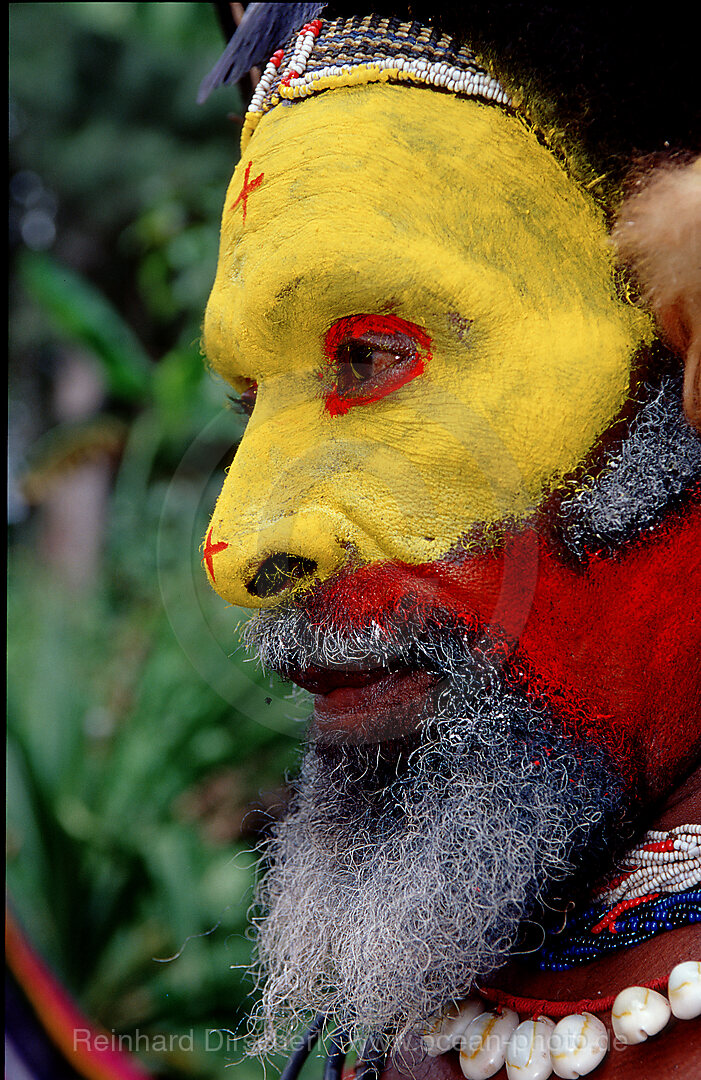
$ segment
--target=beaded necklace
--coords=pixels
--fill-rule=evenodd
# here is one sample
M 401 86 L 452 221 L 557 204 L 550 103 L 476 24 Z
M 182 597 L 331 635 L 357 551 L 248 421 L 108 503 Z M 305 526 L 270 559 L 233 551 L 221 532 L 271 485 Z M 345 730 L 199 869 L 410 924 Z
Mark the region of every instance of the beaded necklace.
M 563 930 L 549 935 L 545 945 L 534 955 L 541 970 L 561 971 L 592 961 L 621 949 L 636 945 L 668 930 L 701 922 L 701 825 L 682 825 L 665 832 L 649 831 L 640 843 L 623 857 L 615 875 L 607 879 L 594 893 L 594 903 L 584 910 L 569 917 Z
M 628 909 L 622 903 L 602 917 L 601 907 L 593 906 L 569 919 L 563 938 L 550 937 L 546 946 L 542 947 L 536 955 L 539 969 L 545 971 L 564 971 L 581 964 L 590 962 L 620 950 L 637 945 L 665 931 L 701 922 L 701 891 L 690 890 L 678 894 L 656 895 L 646 901 L 631 901 Z
M 641 843 L 629 851 L 620 862 L 620 873 L 606 881 L 594 894 L 597 901 L 613 906 L 624 900 L 644 897 L 657 892 L 679 893 L 701 882 L 701 825 L 687 824 L 665 831 L 652 830 L 646 833 Z

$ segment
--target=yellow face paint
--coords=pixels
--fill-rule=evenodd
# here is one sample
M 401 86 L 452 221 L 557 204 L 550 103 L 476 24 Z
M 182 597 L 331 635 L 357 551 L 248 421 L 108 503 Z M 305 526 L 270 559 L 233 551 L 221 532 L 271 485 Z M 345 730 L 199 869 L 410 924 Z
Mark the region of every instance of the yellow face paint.
M 337 89 L 294 106 L 276 108 L 262 118 L 232 179 L 225 206 L 217 276 L 205 318 L 204 345 L 212 366 L 236 387 L 258 383 L 256 406 L 212 517 L 208 546 L 225 544 L 207 561 L 215 588 L 234 605 L 261 606 L 279 601 L 252 596 L 246 585 L 269 556 L 284 552 L 316 563 L 315 580 L 323 580 L 346 563 L 394 559 L 416 564 L 437 559 L 477 526 L 525 516 L 580 461 L 620 408 L 627 391 L 631 359 L 651 334 L 646 316 L 617 297 L 603 219 L 593 204 L 523 123 L 492 106 L 402 86 Z M 396 318 L 431 340 L 423 370 L 380 398 L 334 414 L 327 406 L 333 363 L 325 351 L 326 334 L 340 320 L 361 314 Z

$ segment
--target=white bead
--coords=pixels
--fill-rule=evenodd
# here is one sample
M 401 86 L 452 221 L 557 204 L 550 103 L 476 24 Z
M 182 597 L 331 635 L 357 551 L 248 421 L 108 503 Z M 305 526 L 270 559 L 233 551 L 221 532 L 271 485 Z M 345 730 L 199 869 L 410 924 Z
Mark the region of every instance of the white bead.
M 590 1013 L 569 1015 L 558 1022 L 552 1033 L 550 1043 L 551 1056 L 554 1073 L 565 1080 L 574 1080 L 593 1071 L 604 1058 L 608 1049 L 608 1033 L 603 1023 Z
M 422 1040 L 428 1056 L 434 1057 L 460 1047 L 462 1038 L 468 1027 L 474 1019 L 485 1011 L 485 1007 L 481 999 L 466 998 L 457 1005 L 453 1007 L 444 1015 L 437 1018 L 427 1033 L 423 1035 Z
M 552 1065 L 549 1046 L 550 1038 L 555 1026 L 553 1021 L 545 1017 L 538 1017 L 537 1019 L 524 1021 L 517 1027 L 508 1043 L 506 1054 L 506 1069 L 508 1080 L 547 1080 L 552 1074 Z
M 644 1042 L 650 1036 L 659 1033 L 668 1023 L 671 1013 L 670 1004 L 664 996 L 653 990 L 637 986 L 625 988 L 618 994 L 613 1005 L 611 1017 L 614 1034 L 618 1040 L 626 1044 L 632 1045 Z
M 507 1046 L 511 1036 L 518 1025 L 518 1015 L 511 1010 L 504 1008 L 500 1015 L 493 1013 L 485 1013 L 479 1016 L 470 1023 L 463 1037 L 460 1055 L 460 1063 L 462 1071 L 467 1080 L 484 1080 L 495 1075 L 504 1064 Z
M 668 996 L 674 1016 L 680 1019 L 691 1019 L 701 1015 L 701 962 L 688 961 L 676 965 L 671 972 L 668 983 Z

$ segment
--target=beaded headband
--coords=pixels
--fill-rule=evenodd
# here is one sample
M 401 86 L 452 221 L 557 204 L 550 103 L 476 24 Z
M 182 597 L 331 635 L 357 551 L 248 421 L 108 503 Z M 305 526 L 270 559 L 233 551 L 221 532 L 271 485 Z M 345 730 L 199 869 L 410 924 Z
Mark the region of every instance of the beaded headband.
M 397 19 L 370 16 L 328 20 L 316 19 L 308 23 L 271 57 L 264 70 L 247 111 L 241 141 L 243 151 L 263 115 L 279 104 L 291 104 L 324 90 L 387 82 L 434 88 L 465 97 L 476 98 L 503 106 L 510 106 L 510 99 L 498 82 L 477 60 L 467 46 L 418 22 L 401 22 Z

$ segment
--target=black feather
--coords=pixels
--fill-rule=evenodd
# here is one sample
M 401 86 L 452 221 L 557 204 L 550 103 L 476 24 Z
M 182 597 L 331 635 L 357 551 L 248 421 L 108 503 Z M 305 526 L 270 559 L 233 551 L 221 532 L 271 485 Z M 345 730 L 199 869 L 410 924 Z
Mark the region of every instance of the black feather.
M 323 10 L 325 3 L 277 3 L 255 2 L 249 4 L 237 29 L 216 65 L 202 81 L 197 98 L 198 103 L 203 103 L 214 89 L 237 82 L 253 67 L 268 59 L 288 38 Z

